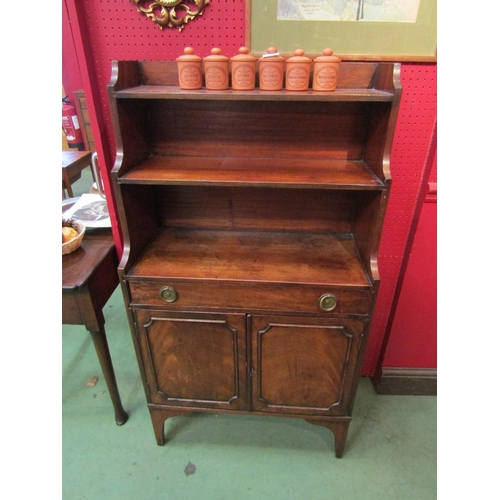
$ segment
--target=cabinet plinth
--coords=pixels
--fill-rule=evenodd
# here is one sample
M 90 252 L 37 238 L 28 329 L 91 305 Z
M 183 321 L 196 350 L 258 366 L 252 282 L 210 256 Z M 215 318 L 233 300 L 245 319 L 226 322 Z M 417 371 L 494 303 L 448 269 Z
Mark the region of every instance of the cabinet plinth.
M 118 269 L 157 444 L 164 444 L 164 420 L 189 412 L 226 412 L 302 418 L 332 430 L 337 458 L 343 454 L 379 280 L 377 261 L 378 246 L 391 183 L 389 159 L 401 92 L 398 63 L 341 63 L 336 92 L 249 91 L 180 90 L 175 62 L 114 61 L 109 89 L 117 154 L 112 176 L 125 249 Z

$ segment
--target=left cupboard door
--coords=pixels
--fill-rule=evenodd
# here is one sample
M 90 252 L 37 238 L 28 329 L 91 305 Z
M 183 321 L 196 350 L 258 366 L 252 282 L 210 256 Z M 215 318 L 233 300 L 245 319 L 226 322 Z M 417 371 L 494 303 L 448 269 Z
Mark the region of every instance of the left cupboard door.
M 180 407 L 207 408 L 235 410 L 244 410 L 248 409 L 247 386 L 248 382 L 247 365 L 245 315 L 233 315 L 186 313 L 175 313 L 153 310 L 135 310 L 135 314 L 142 359 L 149 387 L 151 403 Z

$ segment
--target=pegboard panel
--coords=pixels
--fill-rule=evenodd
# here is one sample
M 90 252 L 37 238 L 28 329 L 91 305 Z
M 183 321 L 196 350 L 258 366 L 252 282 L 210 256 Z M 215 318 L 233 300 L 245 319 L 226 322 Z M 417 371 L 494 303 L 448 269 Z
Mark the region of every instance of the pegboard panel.
M 188 22 L 180 33 L 176 28 L 161 28 L 139 11 L 132 0 L 82 0 L 80 12 L 84 12 L 84 20 L 88 36 L 88 43 L 92 53 L 94 76 L 98 82 L 99 100 L 102 105 L 102 115 L 105 125 L 103 133 L 107 135 L 107 143 L 111 145 L 112 151 L 105 153 L 105 161 L 108 171 L 112 168 L 111 159 L 115 154 L 110 112 L 107 94 L 107 85 L 110 79 L 111 60 L 175 60 L 183 51 L 186 46 L 193 47 L 196 54 L 202 57 L 209 55 L 212 47 L 219 47 L 224 55 L 233 56 L 244 43 L 245 0 L 214 0 L 205 7 L 202 15 Z
M 183 48 L 188 45 L 193 47 L 198 54 L 202 56 L 209 54 L 212 47 L 217 46 L 223 50 L 232 52 L 239 47 L 243 40 L 244 14 L 245 10 L 244 0 L 215 0 L 208 4 L 201 15 L 188 22 L 180 33 L 177 28 L 166 28 L 160 29 L 158 25 L 138 11 L 133 0 L 84 0 L 88 31 L 93 33 L 91 41 L 96 57 L 96 62 L 103 62 L 107 59 L 173 60 L 182 53 Z
M 363 371 L 365 375 L 374 375 L 384 337 L 404 255 L 407 250 L 407 243 L 410 236 L 409 232 L 415 212 L 415 208 L 428 155 L 437 108 L 437 84 L 436 80 L 437 66 L 433 64 L 403 64 L 401 74 L 403 92 L 395 134 L 391 159 L 392 185 L 379 252 L 379 266 L 381 278 L 381 284 L 370 334 Z
M 203 15 L 188 23 L 181 32 L 172 28 L 161 29 L 137 9 L 132 0 L 65 0 L 78 5 L 78 23 L 86 34 L 85 49 L 91 61 L 89 70 L 95 86 L 96 109 L 99 108 L 104 161 L 100 154 L 101 168 L 111 171 L 115 153 L 107 90 L 112 60 L 175 60 L 183 51 L 184 47 L 191 46 L 200 57 L 208 55 L 213 47 L 220 47 L 224 55 L 233 56 L 245 42 L 245 0 L 214 0 L 205 8 Z M 436 114 L 436 64 L 403 64 L 401 76 L 403 93 L 392 154 L 391 169 L 393 180 L 385 224 L 380 247 L 379 265 L 381 283 L 362 375 L 374 375 L 381 349 L 407 243 Z

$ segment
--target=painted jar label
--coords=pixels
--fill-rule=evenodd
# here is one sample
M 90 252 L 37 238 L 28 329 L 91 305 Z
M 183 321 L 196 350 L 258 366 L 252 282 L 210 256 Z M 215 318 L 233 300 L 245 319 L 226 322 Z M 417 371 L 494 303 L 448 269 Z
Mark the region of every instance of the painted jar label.
M 201 86 L 202 80 L 201 70 L 198 65 L 193 64 L 189 64 L 182 67 L 179 78 L 180 78 L 181 82 L 184 86 L 189 87 Z
M 233 79 L 237 86 L 244 87 L 250 87 L 255 85 L 255 73 L 253 65 L 249 64 L 238 64 L 233 73 Z
M 210 88 L 215 89 L 225 88 L 227 85 L 227 72 L 224 67 L 218 66 L 214 66 L 210 65 L 212 66 L 206 68 L 205 73 L 206 86 Z
M 325 66 L 319 69 L 316 74 L 315 81 L 318 87 L 325 89 L 330 89 L 336 87 L 337 75 L 337 69 L 333 66 Z
M 274 87 L 282 83 L 282 72 L 276 66 L 272 65 L 267 65 L 262 68 L 260 74 L 260 81 L 262 86 Z
M 289 71 L 287 75 L 287 82 L 288 86 L 294 89 L 301 89 L 308 86 L 309 78 L 310 74 L 305 67 L 301 66 L 300 67 L 292 68 Z

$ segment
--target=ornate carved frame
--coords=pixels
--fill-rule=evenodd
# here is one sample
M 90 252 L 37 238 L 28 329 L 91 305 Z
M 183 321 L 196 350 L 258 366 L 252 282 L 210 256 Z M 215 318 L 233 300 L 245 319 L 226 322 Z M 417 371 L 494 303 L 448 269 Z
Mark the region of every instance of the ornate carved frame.
M 202 14 L 204 9 L 210 2 L 210 0 L 133 0 L 137 7 L 138 11 L 144 14 L 154 22 L 162 29 L 166 26 L 169 28 L 178 28 L 181 32 L 187 22 Z

